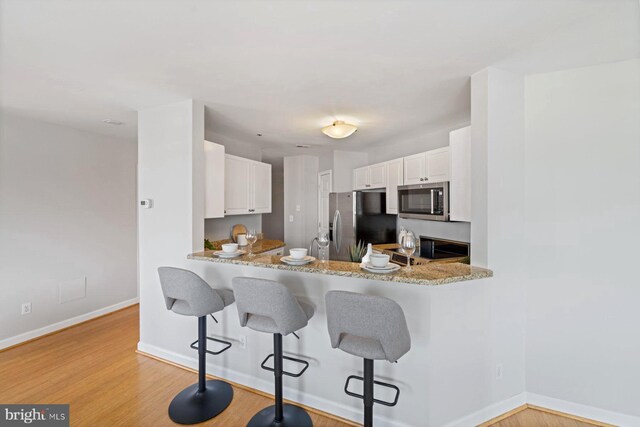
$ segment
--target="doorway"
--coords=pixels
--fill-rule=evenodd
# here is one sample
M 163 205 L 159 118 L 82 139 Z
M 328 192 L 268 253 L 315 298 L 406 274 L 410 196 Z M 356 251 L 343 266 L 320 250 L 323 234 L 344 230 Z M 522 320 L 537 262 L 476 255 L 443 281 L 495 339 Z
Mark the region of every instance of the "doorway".
M 329 195 L 332 191 L 332 170 L 326 170 L 328 171 L 323 171 L 318 174 L 318 232 L 328 233 L 329 229 Z

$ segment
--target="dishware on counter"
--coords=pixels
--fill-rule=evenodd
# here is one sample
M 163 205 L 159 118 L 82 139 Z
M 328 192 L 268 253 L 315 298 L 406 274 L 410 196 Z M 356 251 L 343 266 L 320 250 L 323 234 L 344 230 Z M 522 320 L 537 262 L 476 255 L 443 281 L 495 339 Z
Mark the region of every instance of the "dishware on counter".
M 373 251 L 372 244 L 370 243 L 367 244 L 367 249 L 366 253 L 362 258 L 361 262 L 367 264 L 365 263 L 369 263 L 370 258 L 373 253 Z
M 318 248 L 319 258 L 322 263 L 326 263 L 328 259 L 328 249 L 330 242 L 329 238 L 329 234 L 321 231 L 318 235 Z
M 372 253 L 369 258 L 368 262 L 363 261 L 364 264 L 370 264 L 374 267 L 379 268 L 384 268 L 389 264 L 390 256 L 386 254 L 384 254 Z
M 247 241 L 249 250 L 248 256 L 251 257 L 256 256 L 253 252 L 253 244 L 257 241 L 257 237 L 258 237 L 255 229 L 252 228 L 247 230 L 245 237 Z
M 238 234 L 237 237 L 237 242 L 239 246 L 247 246 L 248 244 L 245 233 L 241 234 Z
M 290 258 L 294 259 L 295 260 L 301 260 L 307 257 L 308 250 L 305 248 L 293 248 L 289 250 Z
M 384 267 L 376 267 L 369 263 L 363 263 L 359 266 L 364 270 L 371 273 L 381 274 L 385 274 L 395 272 L 401 268 L 400 265 L 391 263 L 388 264 Z
M 290 256 L 284 256 L 280 258 L 281 262 L 282 262 L 288 265 L 295 266 L 299 266 L 308 264 L 316 260 L 316 258 L 312 256 L 305 256 L 302 258 L 294 258 L 289 255 Z
M 247 233 L 247 229 L 245 225 L 241 224 L 237 224 L 232 227 L 231 233 L 231 237 L 234 242 L 240 243 L 237 236 L 241 234 L 245 234 Z M 246 242 L 245 245 L 240 245 L 242 246 L 246 246 Z
M 401 247 L 405 255 L 407 255 L 407 264 L 406 269 L 411 271 L 411 257 L 415 251 L 416 247 L 416 241 L 415 237 L 413 233 L 409 231 L 403 236 L 401 243 Z
M 235 253 L 238 249 L 238 244 L 236 243 L 227 243 L 221 245 L 223 252 L 228 253 Z
M 214 251 L 213 254 L 216 256 L 220 258 L 226 259 L 230 259 L 238 257 L 242 255 L 246 254 L 246 251 L 239 249 L 234 252 L 226 252 L 223 250 Z

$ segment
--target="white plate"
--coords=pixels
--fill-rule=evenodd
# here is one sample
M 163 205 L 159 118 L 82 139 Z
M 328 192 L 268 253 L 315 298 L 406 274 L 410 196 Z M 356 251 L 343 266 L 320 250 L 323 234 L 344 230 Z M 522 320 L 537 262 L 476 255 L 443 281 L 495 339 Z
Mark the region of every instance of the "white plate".
M 246 253 L 246 251 L 242 250 L 238 250 L 234 252 L 225 252 L 221 250 L 219 251 L 214 251 L 213 254 L 221 258 L 234 258 L 242 255 Z
M 361 268 L 365 270 L 366 271 L 374 273 L 379 273 L 381 274 L 394 272 L 400 269 L 401 268 L 399 265 L 395 264 L 389 264 L 385 267 L 383 268 L 373 267 L 372 265 L 368 264 L 361 264 Z
M 305 256 L 304 258 L 300 259 L 295 259 L 289 256 L 284 256 L 280 258 L 281 261 L 289 265 L 304 265 L 312 262 L 316 260 L 316 258 L 311 256 Z

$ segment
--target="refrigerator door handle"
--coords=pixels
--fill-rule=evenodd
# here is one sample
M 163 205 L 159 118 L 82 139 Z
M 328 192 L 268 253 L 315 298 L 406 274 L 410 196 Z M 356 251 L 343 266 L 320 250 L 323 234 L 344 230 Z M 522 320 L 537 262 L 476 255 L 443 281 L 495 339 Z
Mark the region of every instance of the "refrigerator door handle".
M 335 237 L 336 245 L 336 252 L 339 253 L 341 248 L 342 238 L 342 232 L 341 215 L 339 210 L 336 210 L 336 215 L 334 225 L 335 223 L 335 229 L 336 239 Z
M 336 253 L 339 251 L 338 246 L 338 226 L 337 221 L 339 212 L 337 209 L 334 214 L 332 230 L 332 234 L 333 234 L 332 238 L 334 247 L 336 251 Z

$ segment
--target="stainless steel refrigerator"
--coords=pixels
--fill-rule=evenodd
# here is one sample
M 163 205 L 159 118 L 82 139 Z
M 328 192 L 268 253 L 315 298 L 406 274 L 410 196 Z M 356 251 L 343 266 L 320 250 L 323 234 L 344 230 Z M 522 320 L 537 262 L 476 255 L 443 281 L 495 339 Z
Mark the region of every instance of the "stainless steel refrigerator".
M 396 228 L 397 216 L 386 214 L 386 194 L 382 192 L 359 192 L 329 193 L 329 214 L 330 260 L 339 260 L 350 261 L 349 254 L 349 246 L 360 241 L 375 244 L 396 242 Z

